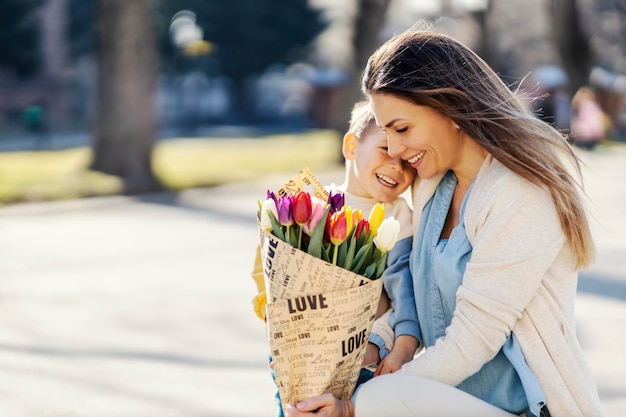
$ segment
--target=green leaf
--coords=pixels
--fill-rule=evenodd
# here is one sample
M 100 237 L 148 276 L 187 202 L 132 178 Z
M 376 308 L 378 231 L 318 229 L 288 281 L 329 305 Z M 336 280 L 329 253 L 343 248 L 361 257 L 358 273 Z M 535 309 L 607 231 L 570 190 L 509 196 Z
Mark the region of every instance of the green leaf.
M 366 264 L 367 266 L 371 262 L 371 258 L 372 244 L 368 244 L 360 248 L 355 257 L 353 266 L 351 270 L 354 272 L 362 275 Z
M 375 273 L 377 268 L 375 263 L 371 264 L 366 268 L 366 269 L 363 275 L 368 278 L 372 278 Z
M 268 210 L 269 217 L 272 224 L 272 234 L 273 234 L 277 237 L 283 241 L 286 241 L 285 235 L 282 229 L 282 227 L 275 215 L 274 215 L 272 211 Z
M 345 241 L 339 245 L 338 250 L 338 256 L 337 265 L 346 268 L 344 267 L 345 263 L 348 249 L 348 243 L 349 242 Z
M 378 263 L 375 277 L 376 279 L 381 277 L 385 269 L 388 252 L 384 252 L 377 262 Z
M 356 240 L 353 236 L 350 240 L 346 256 L 344 263 L 344 268 L 351 270 L 354 259 L 356 248 Z
M 330 263 L 331 261 L 331 253 L 333 245 L 331 244 L 330 244 L 326 246 L 322 246 L 323 250 L 322 249 L 322 254 L 321 259 L 325 261 Z
M 292 226 L 287 226 L 287 231 L 288 243 L 295 248 L 298 248 L 298 238 L 296 228 Z

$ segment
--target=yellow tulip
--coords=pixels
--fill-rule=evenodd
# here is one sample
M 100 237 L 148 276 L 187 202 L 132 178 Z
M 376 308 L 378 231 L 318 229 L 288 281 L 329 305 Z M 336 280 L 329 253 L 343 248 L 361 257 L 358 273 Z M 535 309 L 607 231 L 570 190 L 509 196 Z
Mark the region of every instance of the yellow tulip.
M 370 214 L 368 221 L 370 225 L 370 229 L 372 232 L 372 236 L 374 237 L 378 234 L 378 229 L 383 221 L 384 219 L 384 203 L 377 203 L 373 208 Z
M 354 210 L 353 211 L 353 223 L 355 227 L 359 223 L 362 218 L 363 220 L 363 213 L 361 209 L 356 209 Z
M 346 220 L 346 235 L 350 234 L 354 226 L 353 213 L 351 206 L 346 205 L 345 204 L 341 210 L 345 212 Z

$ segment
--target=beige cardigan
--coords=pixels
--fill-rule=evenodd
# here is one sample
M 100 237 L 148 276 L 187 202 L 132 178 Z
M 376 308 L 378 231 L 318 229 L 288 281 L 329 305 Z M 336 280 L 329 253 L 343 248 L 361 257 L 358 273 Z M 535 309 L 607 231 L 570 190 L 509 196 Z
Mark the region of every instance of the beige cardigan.
M 488 156 L 478 174 L 467 202 L 464 217 L 468 238 L 474 248 L 462 282 L 457 292 L 457 304 L 451 324 L 446 330 L 446 335 L 398 371 L 422 376 L 455 386 L 476 372 L 499 351 L 510 331 L 514 332 L 529 366 L 535 374 L 545 394 L 548 407 L 553 417 L 602 416 L 596 387 L 575 334 L 574 310 L 577 276 L 569 246 L 566 241 L 551 197 L 547 191 L 530 183 L 512 172 L 492 157 Z M 414 188 L 414 234 L 419 222 L 423 207 L 433 194 L 442 176 L 417 182 Z

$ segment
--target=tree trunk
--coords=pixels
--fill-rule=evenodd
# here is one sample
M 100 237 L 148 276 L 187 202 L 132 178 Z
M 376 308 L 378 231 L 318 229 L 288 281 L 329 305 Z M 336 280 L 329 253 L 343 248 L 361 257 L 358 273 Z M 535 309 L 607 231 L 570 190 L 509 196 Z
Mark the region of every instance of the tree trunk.
M 154 190 L 159 187 L 151 168 L 151 158 L 156 132 L 156 112 L 154 106 L 154 99 L 157 71 L 157 57 L 154 32 L 155 28 L 151 0 L 99 0 L 99 43 L 100 63 L 98 104 L 93 146 L 94 156 L 91 168 L 95 170 L 120 177 L 124 180 L 126 193 L 134 193 Z
M 336 129 L 343 135 L 347 128 L 351 110 L 354 103 L 363 99 L 364 97 L 361 91 L 361 77 L 370 56 L 381 43 L 379 37 L 381 31 L 386 21 L 387 10 L 391 0 L 359 0 L 353 28 L 353 61 L 350 71 L 350 79 L 345 98 L 345 104 L 342 112 L 337 112 L 338 119 L 334 121 Z
M 591 68 L 592 56 L 590 45 L 588 39 L 591 37 L 585 32 L 580 20 L 581 18 L 581 13 L 578 9 L 578 1 L 566 0 L 552 0 L 550 3 L 550 16 L 554 33 L 554 39 L 562 60 L 565 69 L 570 78 L 570 82 L 568 87 L 568 91 L 572 96 L 580 86 L 588 84 L 588 79 Z

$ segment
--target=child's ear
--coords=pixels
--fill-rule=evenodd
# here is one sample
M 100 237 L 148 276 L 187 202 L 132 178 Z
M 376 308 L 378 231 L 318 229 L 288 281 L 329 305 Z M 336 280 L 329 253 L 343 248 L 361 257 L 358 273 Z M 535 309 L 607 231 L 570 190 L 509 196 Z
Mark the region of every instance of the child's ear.
M 353 160 L 355 156 L 355 152 L 357 144 L 357 136 L 353 133 L 349 132 L 344 135 L 342 151 L 343 155 L 346 160 Z

